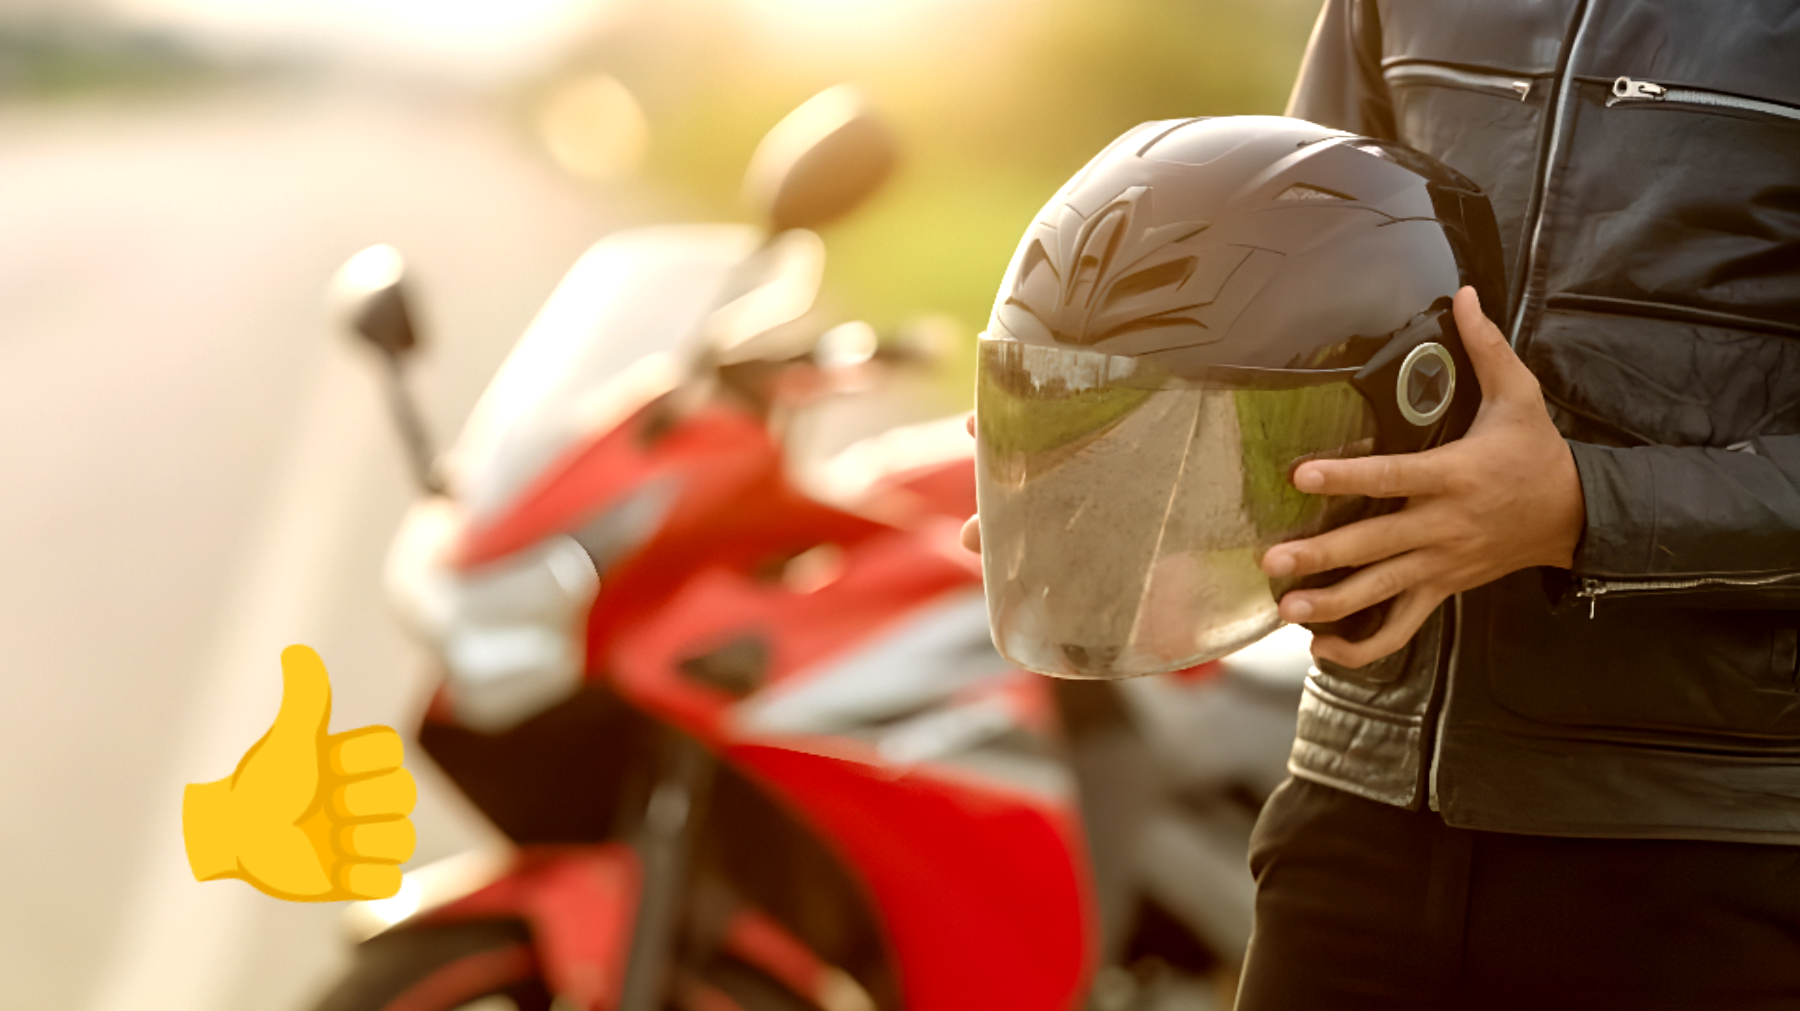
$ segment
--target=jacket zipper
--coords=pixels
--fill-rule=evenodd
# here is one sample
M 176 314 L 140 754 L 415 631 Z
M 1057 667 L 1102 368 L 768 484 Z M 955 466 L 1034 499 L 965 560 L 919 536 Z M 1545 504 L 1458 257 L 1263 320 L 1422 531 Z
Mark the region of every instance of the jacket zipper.
M 1544 221 L 1544 202 L 1549 198 L 1550 180 L 1565 137 L 1575 77 L 1573 71 L 1587 35 L 1595 4 L 1588 0 L 1580 7 L 1575 31 L 1555 79 L 1556 89 L 1546 113 L 1551 124 L 1551 135 L 1543 157 L 1534 193 L 1533 218 L 1529 240 L 1522 265 L 1522 275 L 1515 315 L 1508 335 L 1510 344 L 1517 350 L 1524 321 L 1528 313 L 1531 295 L 1531 279 L 1539 257 Z
M 1612 96 L 1605 102 L 1609 108 L 1623 103 L 1646 101 L 1698 105 L 1759 113 L 1800 121 L 1800 108 L 1788 105 L 1706 90 L 1680 87 L 1671 87 L 1621 76 L 1612 83 Z
M 1679 579 L 1618 580 L 1582 577 L 1576 596 L 1590 601 L 1590 618 L 1594 618 L 1599 597 L 1611 593 L 1644 593 L 1664 591 L 1679 591 L 1713 586 L 1754 588 L 1800 579 L 1800 573 L 1783 573 L 1754 577 L 1702 576 Z
M 1531 92 L 1534 83 L 1528 78 L 1517 78 L 1511 75 L 1468 71 L 1434 64 L 1405 64 L 1384 72 L 1388 84 L 1416 81 L 1450 85 L 1524 101 Z
M 1564 137 L 1577 56 L 1583 45 L 1595 4 L 1590 0 L 1583 0 L 1576 16 L 1575 29 L 1554 81 L 1556 88 L 1546 110 L 1552 129 L 1536 183 L 1531 236 L 1524 261 L 1525 279 L 1521 286 L 1518 310 L 1508 342 L 1516 348 L 1529 294 L 1529 277 L 1538 253 L 1544 217 L 1543 203 L 1548 195 L 1550 178 Z M 1443 672 L 1442 694 L 1430 740 L 1431 753 L 1426 771 L 1426 806 L 1433 811 L 1440 811 L 1439 778 L 1442 751 L 1462 638 L 1462 594 L 1454 595 L 1451 652 Z M 1530 94 L 1528 81 L 1527 88 L 1518 95 L 1522 101 Z

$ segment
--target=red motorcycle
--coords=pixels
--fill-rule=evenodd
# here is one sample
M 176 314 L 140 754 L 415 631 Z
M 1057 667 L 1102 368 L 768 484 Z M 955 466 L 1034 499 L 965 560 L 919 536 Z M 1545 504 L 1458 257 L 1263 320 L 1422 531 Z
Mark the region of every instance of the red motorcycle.
M 831 408 L 873 402 L 919 354 L 854 323 L 823 332 L 809 317 L 824 259 L 814 228 L 858 204 L 892 163 L 893 141 L 852 95 L 834 88 L 777 125 L 751 167 L 772 227 L 680 226 L 629 231 L 600 242 L 572 269 L 494 380 L 440 473 L 401 387 L 401 359 L 414 343 L 396 255 L 379 247 L 352 260 L 341 276 L 358 330 L 387 355 L 393 401 L 427 497 L 406 519 L 389 560 L 389 586 L 404 618 L 440 657 L 446 678 L 417 734 L 422 748 L 515 845 L 503 854 L 471 854 L 409 873 L 400 896 L 352 907 L 361 940 L 353 967 L 318 1007 L 420 1011 L 468 1006 L 705 1011 L 933 1011 L 1208 1006 L 1191 981 L 1236 961 L 1248 929 L 1248 880 L 1241 861 L 1251 813 L 1277 778 L 1292 720 L 1294 657 L 1279 651 L 1136 688 L 1051 681 L 1007 667 L 990 646 L 978 559 L 959 548 L 956 531 L 975 506 L 970 446 L 959 420 L 903 427 Z M 1188 740 L 1206 720 L 1243 729 L 1260 719 L 1266 744 L 1194 772 Z M 824 415 L 836 453 L 796 460 L 793 436 Z M 1221 685 L 1251 701 L 1220 710 Z

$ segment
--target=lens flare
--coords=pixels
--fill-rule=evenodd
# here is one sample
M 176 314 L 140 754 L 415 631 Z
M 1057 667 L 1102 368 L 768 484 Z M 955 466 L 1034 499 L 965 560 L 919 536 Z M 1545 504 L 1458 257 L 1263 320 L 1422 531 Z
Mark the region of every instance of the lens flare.
M 648 125 L 641 107 L 632 92 L 610 74 L 598 73 L 575 78 L 559 85 L 548 95 L 539 111 L 538 125 L 543 142 L 556 163 L 569 172 L 593 181 L 606 181 L 626 175 L 640 163 L 648 144 Z

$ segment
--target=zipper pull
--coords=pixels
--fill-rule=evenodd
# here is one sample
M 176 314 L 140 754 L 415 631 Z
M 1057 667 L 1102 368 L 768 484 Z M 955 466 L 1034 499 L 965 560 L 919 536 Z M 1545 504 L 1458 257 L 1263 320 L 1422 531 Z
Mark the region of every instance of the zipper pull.
M 1621 76 L 1615 80 L 1612 86 L 1613 98 L 1608 101 L 1609 106 L 1619 101 L 1644 100 L 1661 100 L 1665 97 L 1667 89 L 1660 85 L 1646 81 L 1636 81 L 1628 77 Z
M 1590 603 L 1590 621 L 1596 617 L 1598 597 L 1606 592 L 1608 588 L 1602 581 L 1589 577 L 1582 577 L 1581 586 L 1576 595 L 1588 599 Z

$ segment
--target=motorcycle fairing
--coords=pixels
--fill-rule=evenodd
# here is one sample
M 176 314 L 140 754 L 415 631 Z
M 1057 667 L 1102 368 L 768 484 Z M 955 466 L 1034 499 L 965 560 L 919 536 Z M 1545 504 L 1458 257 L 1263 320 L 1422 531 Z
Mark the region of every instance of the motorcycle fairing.
M 607 390 L 607 383 L 641 360 L 658 353 L 673 354 L 698 331 L 730 281 L 733 272 L 756 248 L 760 237 L 751 226 L 709 224 L 656 226 L 617 233 L 596 243 L 572 267 L 523 334 L 476 405 L 448 458 L 452 490 L 469 516 L 480 522 L 502 509 L 570 445 L 606 423 L 608 410 L 619 404 L 627 390 Z M 640 384 L 673 386 L 672 369 L 659 378 L 647 370 L 636 377 Z
M 610 427 L 568 440 L 495 509 L 469 511 L 456 563 L 469 572 L 564 532 L 576 538 L 650 486 L 666 495 L 642 542 L 621 551 L 604 572 L 587 626 L 587 676 L 609 685 L 634 707 L 697 738 L 791 813 L 857 882 L 891 947 L 908 1009 L 935 1011 L 1004 1007 L 1049 1011 L 1073 1006 L 1097 950 L 1082 840 L 1066 772 L 1059 773 L 1046 687 L 990 658 L 922 694 L 891 692 L 874 708 L 832 716 L 864 721 L 833 733 L 739 725 L 736 707 L 766 691 L 796 691 L 854 656 L 860 645 L 894 632 L 976 590 L 975 560 L 956 546 L 957 513 L 974 485 L 966 458 L 920 470 L 871 493 L 913 500 L 903 527 L 825 505 L 793 489 L 764 420 L 716 403 L 665 414 L 654 397 L 621 414 Z M 842 555 L 833 577 L 803 593 L 781 580 L 783 562 L 823 546 Z M 896 655 L 889 670 L 863 670 L 871 685 L 943 657 Z
M 586 667 L 582 630 L 599 585 L 595 564 L 585 547 L 568 536 L 553 536 L 473 570 L 457 570 L 450 562 L 459 528 L 453 504 L 437 498 L 417 502 L 405 518 L 389 552 L 385 573 L 389 598 L 403 623 L 442 658 L 451 704 L 460 723 L 488 732 L 503 731 L 568 697 L 580 687 Z
M 847 546 L 839 578 L 810 594 L 799 594 L 719 565 L 694 575 L 666 605 L 619 633 L 612 680 L 627 698 L 713 747 L 733 766 L 746 769 L 841 853 L 872 894 L 902 969 L 908 1008 L 936 1011 L 999 1007 L 1063 1008 L 1071 1005 L 1090 967 L 1092 922 L 1070 783 L 1056 761 L 1044 685 L 994 660 L 964 663 L 962 676 L 906 691 L 903 681 L 955 643 L 962 603 L 981 607 L 971 566 L 951 551 L 921 551 L 917 532 L 895 531 Z M 770 644 L 765 687 L 748 700 L 683 675 L 682 660 L 709 643 L 726 644 L 761 631 Z M 906 752 L 889 746 L 925 720 L 969 717 L 985 720 L 972 738 L 935 728 L 933 746 Z M 871 686 L 871 705 L 850 704 L 853 677 Z M 878 664 L 860 644 L 886 643 Z M 992 655 L 984 634 L 972 642 Z
M 573 266 L 520 339 L 477 404 L 448 458 L 453 494 L 475 523 L 491 522 L 571 448 L 680 382 L 685 361 L 697 352 L 697 340 L 728 351 L 803 315 L 814 302 L 823 271 L 825 249 L 816 235 L 802 231 L 789 232 L 765 243 L 756 228 L 738 225 L 659 225 L 617 233 L 598 242 Z

